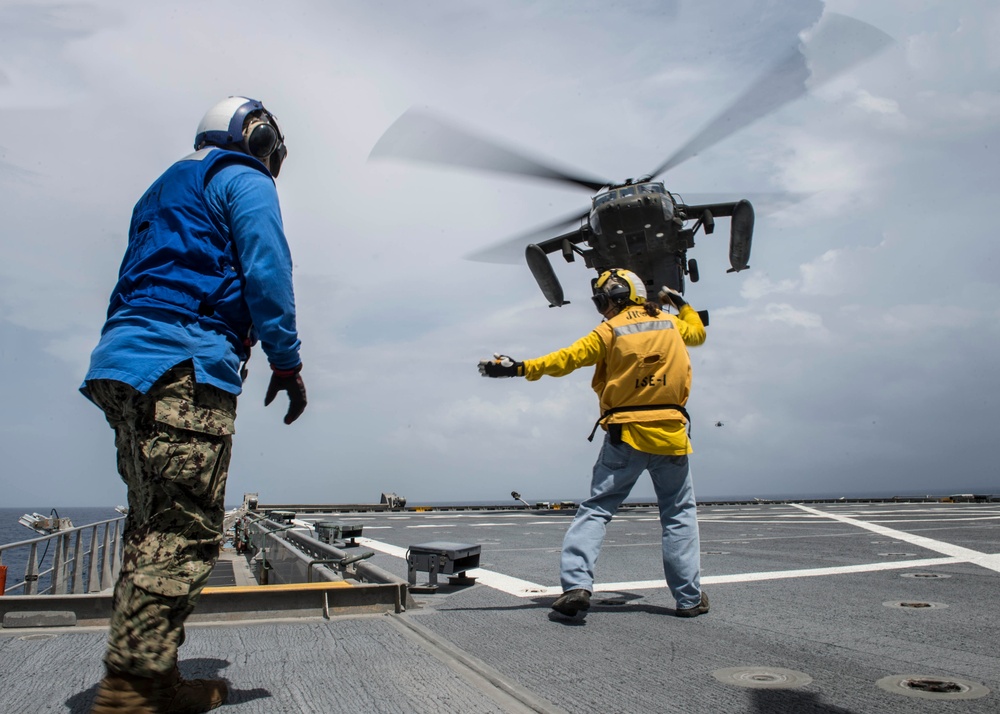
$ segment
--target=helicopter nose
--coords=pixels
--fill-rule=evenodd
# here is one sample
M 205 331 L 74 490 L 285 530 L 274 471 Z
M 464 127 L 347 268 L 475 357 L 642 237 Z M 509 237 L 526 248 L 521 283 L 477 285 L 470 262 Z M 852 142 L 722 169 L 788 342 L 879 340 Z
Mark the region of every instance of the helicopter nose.
M 616 234 L 630 234 L 640 232 L 649 227 L 653 221 L 647 214 L 651 212 L 649 207 L 644 202 L 642 197 L 627 197 L 619 200 L 612 208 L 617 226 Z

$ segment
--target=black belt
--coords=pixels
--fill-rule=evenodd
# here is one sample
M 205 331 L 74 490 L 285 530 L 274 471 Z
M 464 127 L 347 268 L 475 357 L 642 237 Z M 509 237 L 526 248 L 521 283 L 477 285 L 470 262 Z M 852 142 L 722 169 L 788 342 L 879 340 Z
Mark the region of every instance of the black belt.
M 616 413 L 635 411 L 641 411 L 662 410 L 666 409 L 675 410 L 681 413 L 687 422 L 688 426 L 688 433 L 690 437 L 690 429 L 691 421 L 689 415 L 684 406 L 676 404 L 667 404 L 663 405 L 642 405 L 613 407 L 602 414 L 596 422 L 587 440 L 592 442 L 597 429 L 606 418 Z

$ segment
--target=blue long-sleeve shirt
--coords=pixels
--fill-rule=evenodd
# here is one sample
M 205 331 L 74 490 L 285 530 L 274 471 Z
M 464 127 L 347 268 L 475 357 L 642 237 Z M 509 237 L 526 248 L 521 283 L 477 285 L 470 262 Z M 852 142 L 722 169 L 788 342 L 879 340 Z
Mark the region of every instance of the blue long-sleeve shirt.
M 300 341 L 296 331 L 291 257 L 284 234 L 276 189 L 270 176 L 248 164 L 221 161 L 204 188 L 203 197 L 213 223 L 226 243 L 231 241 L 237 257 L 242 294 L 260 344 L 270 363 L 281 370 L 300 365 Z M 86 395 L 86 382 L 95 379 L 110 379 L 125 382 L 144 394 L 170 368 L 188 360 L 193 361 L 196 380 L 235 394 L 241 393 L 240 355 L 230 338 L 210 325 L 211 321 L 192 318 L 191 314 L 164 305 L 120 303 L 108 316 L 81 390 Z

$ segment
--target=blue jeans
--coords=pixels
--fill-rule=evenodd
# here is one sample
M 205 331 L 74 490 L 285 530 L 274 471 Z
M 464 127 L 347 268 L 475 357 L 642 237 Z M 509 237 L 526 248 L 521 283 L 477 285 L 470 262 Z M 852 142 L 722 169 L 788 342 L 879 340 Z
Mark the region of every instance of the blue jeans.
M 573 521 L 564 538 L 561 560 L 561 582 L 563 590 L 584 589 L 593 592 L 594 569 L 609 522 L 644 470 L 649 472 L 656 492 L 662 529 L 662 556 L 665 579 L 679 608 L 694 607 L 700 603 L 700 545 L 695 499 L 687 456 L 658 455 L 641 452 L 624 443 L 613 444 L 606 434 L 602 449 L 594 467 L 590 497 L 581 504 Z

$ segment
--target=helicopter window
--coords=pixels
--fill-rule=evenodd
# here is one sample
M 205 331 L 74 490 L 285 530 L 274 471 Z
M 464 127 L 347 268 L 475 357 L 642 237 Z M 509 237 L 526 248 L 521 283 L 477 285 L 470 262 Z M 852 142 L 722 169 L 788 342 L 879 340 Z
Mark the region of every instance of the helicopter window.
M 640 191 L 644 193 L 663 194 L 665 193 L 665 190 L 661 184 L 648 183 L 640 185 Z
M 608 191 L 608 192 L 598 196 L 594 200 L 594 206 L 596 207 L 601 205 L 609 201 L 614 198 L 614 191 Z
M 601 235 L 602 231 L 599 219 L 598 218 L 598 213 L 595 211 L 591 211 L 589 218 L 589 224 L 593 233 L 596 235 Z
M 636 187 L 632 186 L 624 187 L 618 190 L 619 197 L 627 197 L 636 195 Z

